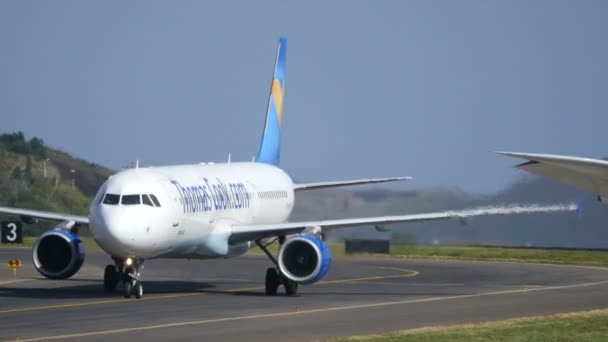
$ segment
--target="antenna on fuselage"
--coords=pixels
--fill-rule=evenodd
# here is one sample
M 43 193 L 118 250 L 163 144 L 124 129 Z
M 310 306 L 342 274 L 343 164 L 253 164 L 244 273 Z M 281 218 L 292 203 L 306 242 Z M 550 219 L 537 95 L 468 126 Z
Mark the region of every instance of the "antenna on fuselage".
M 228 164 L 230 164 L 231 160 L 231 155 L 229 152 L 228 157 L 227 165 Z
M 136 159 L 135 164 L 135 169 L 138 169 L 139 167 L 139 161 L 140 160 Z

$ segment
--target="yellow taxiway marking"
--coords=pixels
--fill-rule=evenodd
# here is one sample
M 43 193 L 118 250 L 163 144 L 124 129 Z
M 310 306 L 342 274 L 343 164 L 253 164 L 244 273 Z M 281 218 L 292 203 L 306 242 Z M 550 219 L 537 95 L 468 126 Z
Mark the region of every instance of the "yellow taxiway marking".
M 21 341 L 35 341 L 65 339 L 70 339 L 94 336 L 100 336 L 121 333 L 126 333 L 158 329 L 162 329 L 218 323 L 260 319 L 292 316 L 306 314 L 314 314 L 361 309 L 378 308 L 390 306 L 432 302 L 490 296 L 519 293 L 522 291 L 518 289 L 463 295 L 458 295 L 394 301 L 355 305 L 339 306 L 315 309 L 299 310 L 231 317 L 193 321 L 171 323 L 127 328 L 113 329 L 60 335 L 19 339 Z M 587 287 L 608 284 L 608 280 L 595 282 L 553 286 L 530 289 L 528 291 L 535 292 Z
M 22 282 L 36 280 L 34 279 L 16 279 L 14 280 L 4 281 L 0 281 L 0 285 L 4 285 L 9 284 Z
M 413 277 L 421 274 L 417 271 L 394 267 L 378 267 L 384 269 L 388 269 L 400 271 L 406 274 L 391 275 L 385 276 L 374 276 L 357 278 L 339 279 L 338 280 L 322 281 L 313 284 L 311 284 L 315 286 L 319 285 L 338 284 L 351 283 L 367 281 L 376 280 L 383 280 L 387 279 L 400 278 Z M 244 288 L 222 291 L 220 292 L 225 292 L 234 293 L 258 290 L 265 289 L 262 287 L 251 287 L 249 288 Z
M 161 295 L 150 297 L 146 297 L 139 299 L 116 299 L 85 302 L 53 305 L 34 307 L 21 308 L 4 310 L 0 310 L 0 314 L 15 313 L 19 312 L 48 310 L 98 305 L 119 303 L 132 302 L 148 301 L 152 300 L 171 299 L 186 297 L 199 296 L 207 295 L 213 292 L 202 292 L 185 293 L 166 295 Z M 377 276 L 326 281 L 322 281 L 315 284 L 318 285 L 346 283 L 385 279 L 411 277 L 418 275 L 420 272 L 400 268 L 390 267 L 382 267 L 380 268 L 395 270 L 406 273 L 404 274 L 384 276 Z M 251 291 L 263 289 L 263 287 L 251 287 L 247 288 L 243 288 L 221 291 L 222 292 L 234 293 Z
M 413 277 L 419 275 L 419 272 L 417 271 L 394 267 L 382 267 L 380 268 L 387 269 L 395 270 L 406 273 L 404 274 L 393 275 L 387 276 L 373 276 L 367 277 L 338 280 L 320 281 L 315 284 L 322 285 L 326 284 L 349 283 L 366 281 L 377 280 L 383 280 L 396 278 L 400 278 Z
M 6 310 L 0 310 L 0 314 L 21 312 L 30 311 L 35 311 L 56 309 L 67 308 L 96 305 L 118 303 L 131 302 L 146 301 L 179 298 L 183 297 L 200 296 L 207 295 L 207 293 L 201 292 L 195 293 L 186 293 L 166 295 L 161 295 L 150 297 L 146 297 L 139 299 L 116 299 L 86 302 L 54 305 L 34 307 L 12 309 Z

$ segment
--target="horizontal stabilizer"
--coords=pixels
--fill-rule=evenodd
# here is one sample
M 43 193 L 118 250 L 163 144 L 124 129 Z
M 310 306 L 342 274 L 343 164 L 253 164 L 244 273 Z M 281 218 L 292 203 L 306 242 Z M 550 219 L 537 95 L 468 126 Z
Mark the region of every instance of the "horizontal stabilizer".
M 380 183 L 397 181 L 410 180 L 413 178 L 411 177 L 392 177 L 388 178 L 377 178 L 363 179 L 351 180 L 328 182 L 304 183 L 298 184 L 294 184 L 294 190 L 297 191 L 319 189 L 346 186 L 358 185 Z

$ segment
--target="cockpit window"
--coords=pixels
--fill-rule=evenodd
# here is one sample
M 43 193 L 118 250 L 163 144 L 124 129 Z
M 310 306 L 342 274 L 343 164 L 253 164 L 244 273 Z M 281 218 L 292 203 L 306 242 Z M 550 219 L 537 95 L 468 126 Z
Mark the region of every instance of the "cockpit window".
M 155 195 L 151 194 L 149 195 L 152 200 L 156 206 L 157 207 L 161 207 L 160 203 Z
M 121 203 L 124 205 L 138 205 L 141 203 L 140 200 L 140 195 L 138 194 L 135 195 L 124 195 L 123 194 Z
M 119 203 L 120 197 L 119 195 L 107 193 L 104 198 L 102 203 L 104 204 L 111 205 L 116 205 Z
M 146 205 L 153 207 L 154 206 L 152 202 L 148 196 L 149 195 L 143 194 L 142 197 L 142 202 L 145 206 Z

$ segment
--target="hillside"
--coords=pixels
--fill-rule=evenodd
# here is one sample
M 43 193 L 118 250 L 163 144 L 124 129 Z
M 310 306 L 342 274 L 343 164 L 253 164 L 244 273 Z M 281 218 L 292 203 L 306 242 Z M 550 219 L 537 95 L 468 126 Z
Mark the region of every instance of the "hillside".
M 29 140 L 25 139 L 22 132 L 0 135 L 0 205 L 77 214 L 87 216 L 90 200 L 99 186 L 105 181 L 112 171 L 89 162 L 71 157 L 69 154 L 45 146 L 43 140 L 35 137 Z M 26 226 L 26 234 L 34 235 L 49 227 L 47 223 Z

